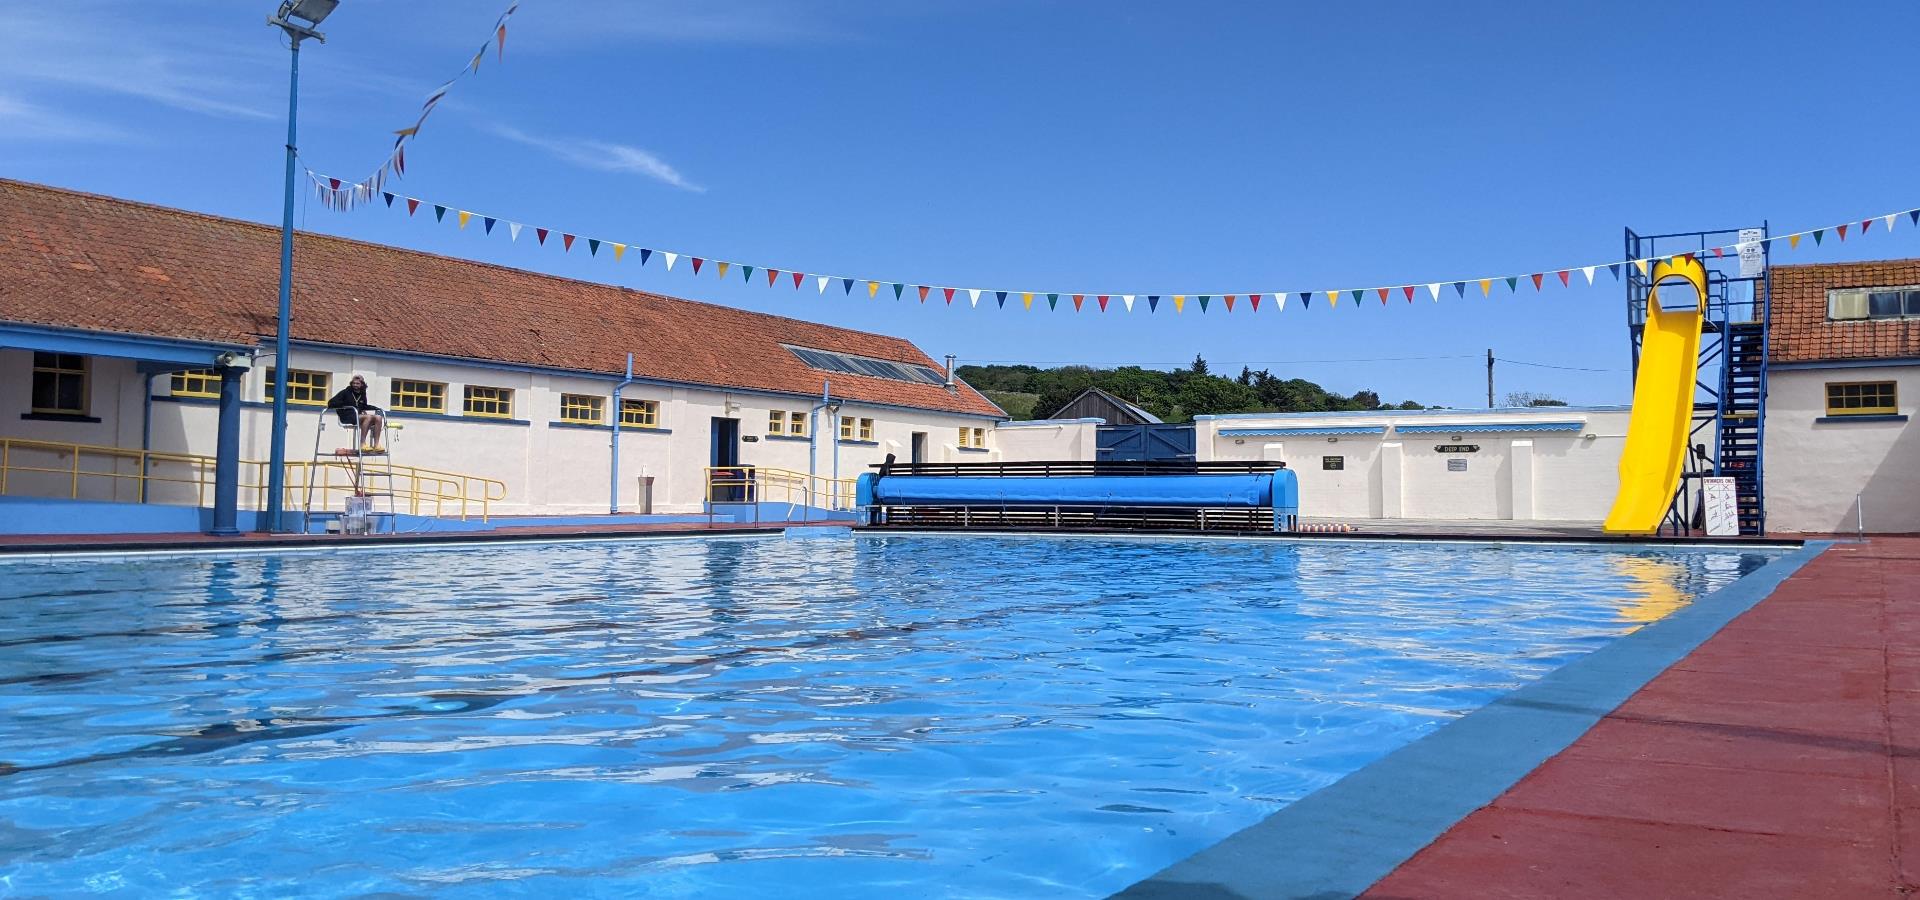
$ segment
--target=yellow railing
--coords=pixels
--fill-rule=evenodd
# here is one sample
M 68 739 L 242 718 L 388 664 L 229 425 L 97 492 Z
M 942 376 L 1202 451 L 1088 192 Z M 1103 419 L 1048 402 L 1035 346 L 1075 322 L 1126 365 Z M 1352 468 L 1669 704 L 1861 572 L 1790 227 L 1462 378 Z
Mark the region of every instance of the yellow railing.
M 30 491 L 37 496 L 56 496 L 63 490 L 69 498 L 206 506 L 212 501 L 216 462 L 214 457 L 60 442 L 0 438 L 0 495 Z M 391 481 L 395 510 L 417 515 L 487 519 L 491 503 L 505 499 L 507 486 L 500 480 L 394 464 Z M 302 509 L 310 482 L 318 508 L 330 508 L 330 499 L 354 492 L 351 458 L 286 462 L 285 509 Z M 270 462 L 243 460 L 239 462 L 240 503 L 260 510 L 266 506 Z M 386 491 L 384 483 L 373 488 Z
M 706 490 L 704 496 L 709 503 L 785 503 L 814 507 L 846 510 L 854 508 L 856 479 L 839 479 L 784 469 L 750 466 L 706 467 L 705 472 Z

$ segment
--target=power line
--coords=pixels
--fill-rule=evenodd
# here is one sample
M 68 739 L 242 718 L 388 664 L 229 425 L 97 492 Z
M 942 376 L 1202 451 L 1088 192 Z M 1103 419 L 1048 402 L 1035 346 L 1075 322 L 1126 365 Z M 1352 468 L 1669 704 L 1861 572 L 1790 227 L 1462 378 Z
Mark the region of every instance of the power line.
M 1478 355 L 1465 354 L 1459 355 L 1285 360 L 1261 360 L 1251 361 L 1235 360 L 1209 361 L 1209 365 L 1230 366 L 1253 366 L 1382 362 L 1391 361 L 1417 361 L 1479 359 Z M 1011 359 L 989 360 L 973 360 L 962 357 L 962 365 L 1022 365 L 1045 366 L 1084 366 L 1092 368 L 1133 366 L 1143 368 L 1185 368 L 1191 361 L 1173 362 L 1133 362 L 1100 364 L 1078 361 Z
M 1603 373 L 1617 373 L 1626 371 L 1625 369 L 1613 368 L 1595 368 L 1568 366 L 1536 363 L 1496 357 L 1495 362 L 1549 369 Z

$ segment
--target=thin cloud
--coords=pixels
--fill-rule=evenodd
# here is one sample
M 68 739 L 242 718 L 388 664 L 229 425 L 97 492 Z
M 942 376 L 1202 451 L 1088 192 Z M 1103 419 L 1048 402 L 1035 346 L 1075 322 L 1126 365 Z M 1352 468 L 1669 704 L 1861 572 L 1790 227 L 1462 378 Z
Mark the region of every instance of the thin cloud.
M 0 140 L 36 141 L 97 142 L 111 143 L 127 141 L 132 137 L 120 129 L 37 105 L 15 96 L 0 94 Z
M 541 150 L 562 161 L 586 169 L 646 176 L 677 188 L 694 192 L 704 192 L 706 188 L 690 182 L 672 166 L 649 151 L 628 145 L 588 139 L 547 138 L 528 134 L 510 126 L 494 125 L 488 129 L 500 137 Z
M 272 89 L 244 76 L 245 62 L 264 60 L 267 51 L 212 45 L 187 29 L 143 22 L 138 38 L 130 39 L 128 30 L 100 25 L 125 17 L 125 10 L 93 3 L 17 5 L 0 12 L 0 82 L 37 85 L 76 92 L 126 97 L 179 110 L 223 118 L 270 119 L 276 115 L 268 99 Z

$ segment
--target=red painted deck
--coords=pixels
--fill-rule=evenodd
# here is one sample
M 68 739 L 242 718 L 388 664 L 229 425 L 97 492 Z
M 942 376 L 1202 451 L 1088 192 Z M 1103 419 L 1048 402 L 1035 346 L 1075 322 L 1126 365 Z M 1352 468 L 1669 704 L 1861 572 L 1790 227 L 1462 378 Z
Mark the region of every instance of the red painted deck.
M 1365 896 L 1379 898 L 1699 897 L 1906 897 L 1920 891 L 1920 538 L 1879 538 L 1866 545 L 1837 545 L 1804 567 L 1770 596 L 1646 686 L 1562 753 L 1458 824 L 1370 889 Z

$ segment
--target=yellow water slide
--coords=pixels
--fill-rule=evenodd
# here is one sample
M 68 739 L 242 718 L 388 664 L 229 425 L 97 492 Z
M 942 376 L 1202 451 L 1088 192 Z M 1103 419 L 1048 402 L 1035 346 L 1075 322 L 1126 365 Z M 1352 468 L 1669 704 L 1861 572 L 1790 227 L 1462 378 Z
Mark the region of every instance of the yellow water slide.
M 1652 534 L 1657 531 L 1677 491 L 1683 469 L 1694 403 L 1703 309 L 1707 292 L 1705 267 L 1699 260 L 1685 257 L 1654 263 L 1628 431 L 1619 467 L 1620 487 L 1603 528 L 1609 533 Z M 1662 308 L 1659 286 L 1669 280 L 1685 281 L 1695 287 L 1695 305 L 1689 308 L 1677 300 L 1673 309 Z

